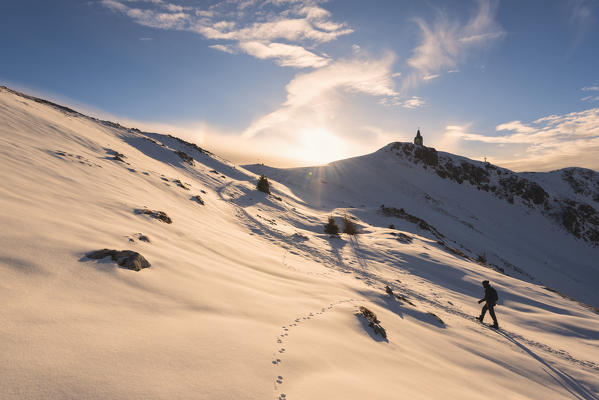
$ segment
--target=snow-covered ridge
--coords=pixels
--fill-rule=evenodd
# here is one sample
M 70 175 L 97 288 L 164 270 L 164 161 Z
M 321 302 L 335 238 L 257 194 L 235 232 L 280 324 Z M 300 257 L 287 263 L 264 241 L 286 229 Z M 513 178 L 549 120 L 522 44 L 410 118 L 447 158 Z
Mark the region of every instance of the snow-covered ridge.
M 577 176 L 578 185 L 587 189 L 585 193 L 576 193 L 563 170 L 548 174 L 552 177 L 559 176 L 558 181 L 549 181 L 543 173 L 516 173 L 507 169 L 411 143 L 394 142 L 371 154 L 333 162 L 325 166 L 283 169 L 272 168 L 261 165 L 252 165 L 245 168 L 283 183 L 301 198 L 311 204 L 358 216 L 366 223 L 379 227 L 400 226 L 402 230 L 418 229 L 425 234 L 417 222 L 409 224 L 405 217 L 399 224 L 397 218 L 403 215 L 422 220 L 440 234 L 430 236 L 442 242 L 446 250 L 465 255 L 472 260 L 484 259 L 484 264 L 502 273 L 541 283 L 592 304 L 598 303 L 591 291 L 575 289 L 570 279 L 563 279 L 573 268 L 578 270 L 574 279 L 599 279 L 599 273 L 595 260 L 599 243 L 599 214 L 592 205 L 597 172 L 591 171 Z M 394 219 L 388 216 L 394 213 L 380 211 L 397 209 Z
M 433 148 L 398 142 L 383 147 L 379 152 L 395 152 L 396 156 L 430 168 L 441 178 L 449 179 L 461 185 L 466 182 L 480 190 L 492 193 L 514 205 L 514 198 L 519 198 L 522 203 L 529 207 L 536 207 L 576 237 L 599 247 L 599 213 L 595 207 L 599 206 L 599 173 L 591 170 L 579 168 L 566 168 L 548 173 L 558 175 L 569 185 L 570 190 L 554 189 L 552 184 L 546 181 L 539 184 L 538 173 L 529 173 L 519 174 L 504 168 L 499 167 L 487 162 L 483 163 L 446 153 L 438 152 Z
M 0 386 L 3 399 L 303 399 L 360 400 L 378 398 L 439 399 L 573 398 L 594 400 L 599 394 L 598 316 L 578 300 L 597 306 L 597 249 L 568 233 L 517 196 L 512 204 L 466 182 L 460 185 L 391 152 L 338 161 L 328 166 L 283 170 L 254 165 L 249 172 L 189 142 L 87 117 L 67 108 L 0 89 L 0 302 Z M 499 291 L 499 332 L 477 322 L 484 278 Z M 343 215 L 355 222 L 361 234 L 332 237 L 323 233 L 323 225 L 332 214 L 340 224 Z M 257 173 L 269 177 L 271 196 L 256 190 Z M 538 181 L 550 194 L 556 186 Z

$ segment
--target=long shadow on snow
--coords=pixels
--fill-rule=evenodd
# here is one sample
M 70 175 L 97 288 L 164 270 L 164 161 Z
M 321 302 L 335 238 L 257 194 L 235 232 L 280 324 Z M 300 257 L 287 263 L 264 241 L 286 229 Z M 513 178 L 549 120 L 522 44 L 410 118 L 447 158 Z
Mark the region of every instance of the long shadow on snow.
M 272 207 L 280 211 L 286 211 L 280 201 L 267 194 L 254 189 L 248 189 L 241 186 L 237 186 L 236 188 L 245 193 L 240 196 L 230 200 L 234 204 L 238 206 L 243 208 L 255 205 L 259 203 L 263 203 L 266 206 Z M 224 201 L 224 197 L 221 192 L 227 187 L 223 187 L 222 190 L 217 188 L 217 192 Z
M 401 318 L 404 319 L 404 314 L 419 321 L 429 324 L 437 328 L 445 329 L 446 328 L 445 324 L 441 323 L 435 316 L 430 313 L 417 310 L 407 306 L 403 306 L 401 302 L 390 296 L 386 296 L 382 297 L 378 297 L 373 300 L 374 303 L 396 314 Z
M 341 256 L 340 252 L 347 243 L 346 241 L 341 238 L 337 236 L 331 235 L 333 236 L 329 236 L 328 240 L 333 256 L 336 260 L 339 267 L 345 269 L 346 267 Z
M 575 379 L 566 373 L 551 365 L 527 347 L 521 344 L 508 333 L 500 330 L 496 332 L 504 337 L 509 341 L 517 346 L 522 350 L 540 363 L 545 368 L 543 368 L 547 373 L 552 378 L 566 390 L 577 399 L 584 400 L 599 400 L 599 397 L 594 394 Z

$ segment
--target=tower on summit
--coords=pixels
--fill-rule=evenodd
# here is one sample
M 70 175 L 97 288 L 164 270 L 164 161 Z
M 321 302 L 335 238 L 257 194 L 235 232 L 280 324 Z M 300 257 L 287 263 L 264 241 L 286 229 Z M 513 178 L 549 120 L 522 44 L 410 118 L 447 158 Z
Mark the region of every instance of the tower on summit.
M 423 137 L 422 137 L 419 129 L 418 128 L 416 137 L 414 139 L 414 144 L 417 145 L 423 146 Z

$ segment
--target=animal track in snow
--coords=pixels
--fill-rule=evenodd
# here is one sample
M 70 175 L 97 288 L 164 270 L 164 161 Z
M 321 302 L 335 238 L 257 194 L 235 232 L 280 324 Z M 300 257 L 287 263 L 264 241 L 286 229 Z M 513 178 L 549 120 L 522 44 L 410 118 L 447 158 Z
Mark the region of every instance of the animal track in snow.
M 323 314 L 336 306 L 341 304 L 360 300 L 351 298 L 353 299 L 338 300 L 337 302 L 331 303 L 327 306 L 320 308 L 321 312 L 310 312 L 306 315 L 296 317 L 293 323 L 290 323 L 281 327 L 283 331 L 276 339 L 276 344 L 281 345 L 288 337 L 290 331 L 294 328 L 298 327 L 301 322 L 307 320 L 311 319 Z M 279 347 L 279 349 L 273 353 L 273 359 L 272 363 L 273 367 L 278 367 L 282 362 L 282 358 L 274 358 L 277 354 L 282 355 L 286 353 L 286 347 Z M 278 391 L 277 384 L 283 384 L 283 375 L 276 375 L 274 378 L 274 390 Z M 280 393 L 278 399 L 281 400 L 287 400 L 287 397 L 285 393 Z

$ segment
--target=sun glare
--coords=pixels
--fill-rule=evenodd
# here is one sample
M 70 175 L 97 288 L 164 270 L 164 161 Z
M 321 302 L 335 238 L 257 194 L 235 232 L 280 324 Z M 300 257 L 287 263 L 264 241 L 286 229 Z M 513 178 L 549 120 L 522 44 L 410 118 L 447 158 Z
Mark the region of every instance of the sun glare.
M 295 157 L 296 159 L 316 165 L 325 164 L 329 162 L 343 158 L 346 153 L 346 145 L 343 140 L 329 131 L 323 128 L 304 130 L 299 134 L 298 141 L 298 147 L 295 151 Z

